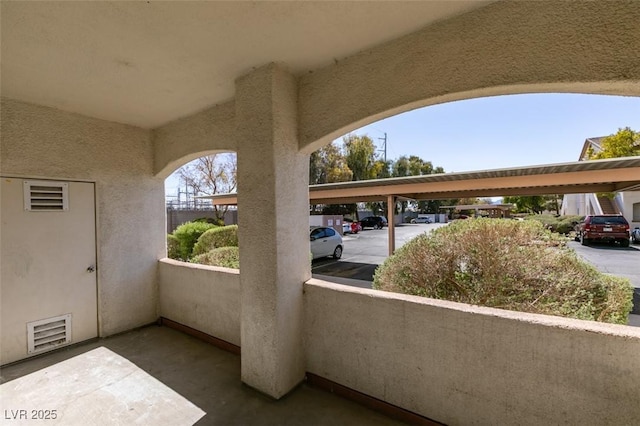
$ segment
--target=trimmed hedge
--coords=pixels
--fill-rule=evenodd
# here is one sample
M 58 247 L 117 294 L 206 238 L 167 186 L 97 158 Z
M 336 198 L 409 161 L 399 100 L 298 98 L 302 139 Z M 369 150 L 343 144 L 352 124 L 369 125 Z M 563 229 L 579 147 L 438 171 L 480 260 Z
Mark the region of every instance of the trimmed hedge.
M 167 257 L 171 258 L 172 259 L 180 259 L 180 244 L 178 238 L 177 238 L 172 234 L 168 234 L 167 237 Z
M 202 222 L 188 222 L 177 227 L 173 234 L 174 237 L 178 240 L 179 246 L 179 258 L 176 260 L 181 260 L 188 261 L 192 256 L 193 248 L 200 236 L 208 230 L 216 227 L 215 225 Z
M 229 225 L 227 226 L 219 227 L 208 230 L 201 235 L 193 248 L 193 255 L 196 256 L 210 251 L 217 248 L 224 247 L 238 247 L 237 225 Z
M 195 256 L 192 260 L 193 263 L 231 268 L 235 269 L 239 269 L 239 251 L 238 247 L 220 247 L 199 255 Z
M 377 289 L 497 308 L 607 322 L 625 324 L 632 305 L 633 289 L 627 279 L 605 275 L 579 258 L 574 251 L 566 246 L 567 239 L 548 230 L 538 221 L 519 221 L 499 219 L 471 219 L 462 221 L 455 221 L 428 234 L 424 234 L 407 243 L 386 260 L 375 272 L 373 287 Z

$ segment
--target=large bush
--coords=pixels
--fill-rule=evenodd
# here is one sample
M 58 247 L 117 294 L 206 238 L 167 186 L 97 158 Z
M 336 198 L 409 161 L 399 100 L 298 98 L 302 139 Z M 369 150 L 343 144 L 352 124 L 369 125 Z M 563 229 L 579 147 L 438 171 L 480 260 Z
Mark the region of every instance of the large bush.
M 180 244 L 178 239 L 172 234 L 168 234 L 167 237 L 167 257 L 171 258 L 172 259 L 180 259 Z
M 220 247 L 196 256 L 192 260 L 192 262 L 205 265 L 218 266 L 236 269 L 239 269 L 239 251 L 238 247 Z
M 216 225 L 217 226 L 225 226 L 224 220 L 219 218 L 205 217 L 201 217 L 203 218 L 198 218 L 191 221 L 194 222 L 202 222 Z
M 179 247 L 179 260 L 183 260 L 185 261 L 191 258 L 193 249 L 194 246 L 201 235 L 208 230 L 216 227 L 215 225 L 202 222 L 188 222 L 179 226 L 174 230 L 173 235 L 178 241 Z
M 374 288 L 384 290 L 505 309 L 625 324 L 632 305 L 632 288 L 628 280 L 603 274 L 577 257 L 574 251 L 566 247 L 565 238 L 551 232 L 538 222 L 491 219 L 472 219 L 463 221 L 456 221 L 429 234 L 424 234 L 407 243 L 377 269 L 374 278 Z
M 574 230 L 575 224 L 581 222 L 584 218 L 584 216 L 575 216 L 571 215 L 565 216 L 557 216 L 546 214 L 540 214 L 526 217 L 527 220 L 534 220 L 541 223 L 550 230 L 562 234 L 568 234 Z
M 221 227 L 210 229 L 205 232 L 198 238 L 197 242 L 194 246 L 193 251 L 194 256 L 202 254 L 214 249 L 222 247 L 238 247 L 237 225 L 230 225 Z

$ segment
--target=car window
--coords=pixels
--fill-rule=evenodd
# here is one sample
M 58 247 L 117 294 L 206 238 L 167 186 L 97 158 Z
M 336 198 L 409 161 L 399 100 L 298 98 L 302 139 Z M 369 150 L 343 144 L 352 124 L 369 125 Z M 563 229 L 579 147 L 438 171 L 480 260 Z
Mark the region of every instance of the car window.
M 601 216 L 596 216 L 592 218 L 591 223 L 594 224 L 598 225 L 609 224 L 617 224 L 626 225 L 627 223 L 624 217 L 618 216 L 603 217 Z
M 605 223 L 608 224 L 615 224 L 626 225 L 627 223 L 626 219 L 625 219 L 622 217 L 610 217 L 608 218 L 604 218 L 606 219 Z
M 327 228 L 325 231 L 325 235 L 328 237 L 334 236 L 336 234 L 335 230 L 331 229 L 332 228 Z
M 310 235 L 312 237 L 317 239 L 320 238 L 324 237 L 324 231 L 322 228 L 318 228 L 318 229 L 313 230 Z

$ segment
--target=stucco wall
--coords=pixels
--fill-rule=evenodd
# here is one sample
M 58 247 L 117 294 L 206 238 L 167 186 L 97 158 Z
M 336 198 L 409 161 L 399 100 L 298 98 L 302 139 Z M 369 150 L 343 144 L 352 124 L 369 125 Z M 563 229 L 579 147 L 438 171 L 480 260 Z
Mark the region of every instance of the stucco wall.
M 312 279 L 305 284 L 305 314 L 307 371 L 449 425 L 486 424 L 515 424 L 524 425 L 561 424 L 600 425 L 607 424 L 636 424 L 640 416 L 639 392 L 640 374 L 640 330 L 628 327 L 476 307 L 456 303 L 348 287 Z
M 190 161 L 208 153 L 237 151 L 235 133 L 235 101 L 230 101 L 223 104 L 214 106 L 198 113 L 180 119 L 153 130 L 154 148 L 155 152 L 154 171 L 158 176 L 165 178 L 178 168 Z
M 165 255 L 165 218 L 163 181 L 153 176 L 153 155 L 150 131 L 2 98 L 1 110 L 2 128 L 0 143 L 1 171 L 4 176 L 47 178 L 65 180 L 79 180 L 95 182 L 96 194 L 96 212 L 99 333 L 103 336 L 130 329 L 154 321 L 157 317 L 157 260 Z
M 640 19 L 640 7 L 633 1 L 613 2 L 499 2 L 430 26 L 424 29 L 365 51 L 329 66 L 301 76 L 299 85 L 300 125 L 300 147 L 310 152 L 349 131 L 385 117 L 423 106 L 463 99 L 494 95 L 539 92 L 562 92 L 640 95 L 640 57 L 637 53 L 640 37 L 637 24 Z
M 162 259 L 159 264 L 160 315 L 164 317 L 239 346 L 241 341 L 240 334 L 240 282 L 238 270 L 193 264 L 166 259 Z
M 624 215 L 630 225 L 631 229 L 636 227 L 640 227 L 640 220 L 634 220 L 634 204 L 640 203 L 640 191 L 626 191 L 622 193 L 623 209 Z

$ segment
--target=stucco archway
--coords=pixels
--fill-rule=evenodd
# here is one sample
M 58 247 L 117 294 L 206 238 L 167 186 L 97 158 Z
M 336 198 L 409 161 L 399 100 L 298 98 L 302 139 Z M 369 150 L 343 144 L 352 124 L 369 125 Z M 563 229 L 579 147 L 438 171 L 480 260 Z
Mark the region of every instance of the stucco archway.
M 310 152 L 347 132 L 383 118 L 420 107 L 458 100 L 496 95 L 552 92 L 610 94 L 640 96 L 640 57 L 637 52 L 640 41 L 637 23 L 640 18 L 640 10 L 635 2 L 597 3 L 520 2 L 516 3 L 501 2 L 440 23 L 366 51 L 330 66 L 301 77 L 299 85 L 299 146 L 305 152 Z
M 196 114 L 173 122 L 153 130 L 152 135 L 154 147 L 154 175 L 164 179 L 180 167 L 190 161 L 204 155 L 220 152 L 237 152 L 237 144 L 235 136 L 235 103 L 231 101 L 224 104 L 215 106 Z

